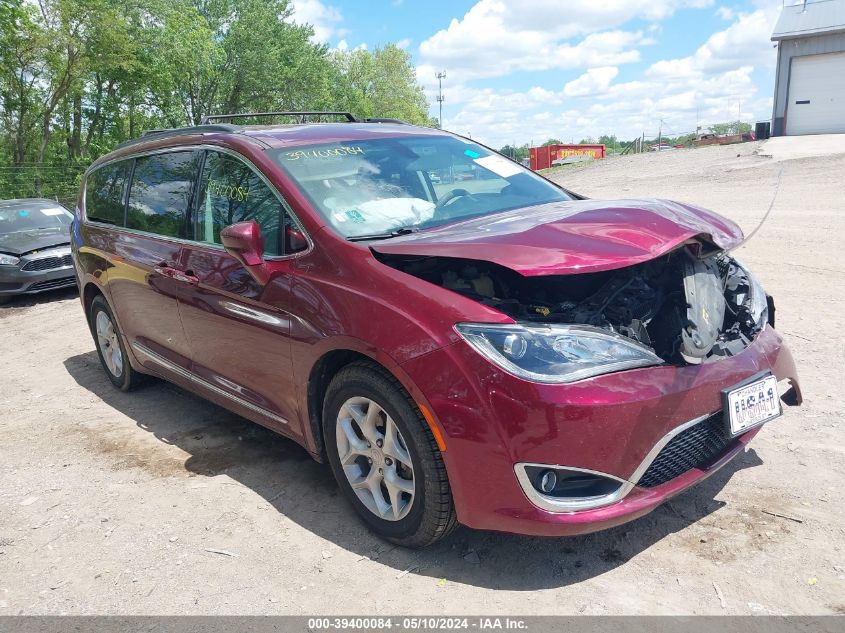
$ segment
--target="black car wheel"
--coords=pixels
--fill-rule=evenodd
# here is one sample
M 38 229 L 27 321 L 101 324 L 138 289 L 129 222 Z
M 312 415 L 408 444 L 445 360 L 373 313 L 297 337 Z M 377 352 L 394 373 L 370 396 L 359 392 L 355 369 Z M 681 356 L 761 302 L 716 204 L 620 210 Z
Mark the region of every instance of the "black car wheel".
M 458 524 L 445 467 L 434 436 L 413 400 L 394 377 L 374 363 L 358 362 L 344 368 L 333 378 L 325 397 L 323 413 L 324 435 L 329 462 L 341 490 L 363 520 L 374 532 L 391 541 L 407 547 L 424 547 L 448 535 Z

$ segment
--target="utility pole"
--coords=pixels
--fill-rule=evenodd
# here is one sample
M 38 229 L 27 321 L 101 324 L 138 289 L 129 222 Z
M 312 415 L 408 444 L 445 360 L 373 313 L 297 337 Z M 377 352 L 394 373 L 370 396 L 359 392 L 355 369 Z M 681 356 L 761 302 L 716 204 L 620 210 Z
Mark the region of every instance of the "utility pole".
M 444 98 L 442 88 L 442 81 L 446 76 L 446 71 L 441 71 L 435 74 L 438 80 L 439 88 L 438 95 L 436 99 L 439 104 L 439 116 L 438 127 L 442 129 L 443 118 L 442 114 L 443 110 L 443 104 Z
M 659 129 L 658 142 L 657 146 L 659 151 L 663 150 L 662 149 L 661 144 L 662 146 L 662 133 L 663 119 L 659 119 Z

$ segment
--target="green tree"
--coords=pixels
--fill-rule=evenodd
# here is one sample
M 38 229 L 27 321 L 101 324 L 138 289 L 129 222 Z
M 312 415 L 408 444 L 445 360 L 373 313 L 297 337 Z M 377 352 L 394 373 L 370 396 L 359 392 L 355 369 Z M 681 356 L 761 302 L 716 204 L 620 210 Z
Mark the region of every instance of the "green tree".
M 717 123 L 709 126 L 710 131 L 715 134 L 722 135 L 727 135 L 744 133 L 748 133 L 753 129 L 751 125 L 747 123 L 739 121 L 733 121 L 735 122 Z
M 506 145 L 497 151 L 500 153 L 516 161 L 522 161 L 528 159 L 529 155 L 529 147 L 527 143 L 521 146 L 516 146 Z
M 336 102 L 362 118 L 376 117 L 397 118 L 415 124 L 432 126 L 436 124 L 428 115 L 429 105 L 421 87 L 417 82 L 410 54 L 392 43 L 371 52 L 364 49 L 349 51 L 336 51 L 332 56 L 337 68 Z
M 19 166 L 25 161 L 33 139 L 33 134 L 39 118 L 37 113 L 39 96 L 37 86 L 44 71 L 42 61 L 44 57 L 42 33 L 35 23 L 35 9 L 31 6 L 15 14 L 14 23 L 5 23 L 0 35 L 0 99 L 2 101 L 3 141 L 12 165 Z
M 22 16 L 21 5 L 21 0 L 0 0 L 0 31 L 7 33 L 13 31 L 18 21 Z
M 91 4 L 94 13 L 86 34 L 84 49 L 86 65 L 81 80 L 74 85 L 70 95 L 72 111 L 71 124 L 67 129 L 69 154 L 72 159 L 80 159 L 84 156 L 101 153 L 116 143 L 136 134 L 139 104 L 143 99 L 143 91 L 153 78 L 150 62 L 150 36 L 143 26 L 145 15 L 139 6 L 121 6 L 107 0 L 100 0 Z
M 598 143 L 606 146 L 607 150 L 611 151 L 615 151 L 621 148 L 623 144 L 618 141 L 616 135 L 601 135 L 598 139 Z

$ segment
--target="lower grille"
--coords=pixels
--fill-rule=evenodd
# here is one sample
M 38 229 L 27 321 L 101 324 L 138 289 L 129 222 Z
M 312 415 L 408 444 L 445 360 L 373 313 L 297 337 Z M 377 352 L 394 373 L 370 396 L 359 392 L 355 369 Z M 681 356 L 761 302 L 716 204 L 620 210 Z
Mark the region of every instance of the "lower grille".
M 72 259 L 70 255 L 61 256 L 47 257 L 27 262 L 21 269 L 23 271 L 41 271 L 64 267 L 72 265 Z
M 27 288 L 27 291 L 37 291 L 70 286 L 76 283 L 76 278 L 72 276 L 46 281 L 40 282 L 33 284 Z
M 664 484 L 694 468 L 706 468 L 723 455 L 737 440 L 731 437 L 725 424 L 723 412 L 718 412 L 675 436 L 661 451 L 637 483 L 640 487 L 651 488 Z

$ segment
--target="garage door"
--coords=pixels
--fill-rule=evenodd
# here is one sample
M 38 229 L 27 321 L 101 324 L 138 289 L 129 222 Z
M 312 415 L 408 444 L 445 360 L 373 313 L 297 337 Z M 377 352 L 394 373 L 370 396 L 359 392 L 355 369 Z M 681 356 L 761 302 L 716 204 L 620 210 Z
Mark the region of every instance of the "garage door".
M 834 133 L 845 133 L 845 52 L 797 57 L 792 59 L 791 68 L 787 116 L 787 134 L 792 135 Z

